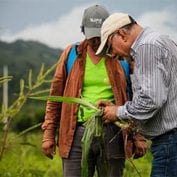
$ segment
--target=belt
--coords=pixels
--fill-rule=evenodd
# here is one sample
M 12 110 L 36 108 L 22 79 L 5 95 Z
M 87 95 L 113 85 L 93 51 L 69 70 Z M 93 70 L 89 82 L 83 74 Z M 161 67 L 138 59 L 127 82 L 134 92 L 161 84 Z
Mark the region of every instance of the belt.
M 162 135 L 166 135 L 170 134 L 177 133 L 177 128 L 174 128 L 169 131 L 163 134 Z M 160 135 L 160 136 L 161 136 L 161 135 Z
M 165 136 L 166 136 L 177 133 L 177 128 L 174 128 L 170 130 L 165 133 L 160 135 L 153 138 L 151 139 L 154 140 L 164 137 Z

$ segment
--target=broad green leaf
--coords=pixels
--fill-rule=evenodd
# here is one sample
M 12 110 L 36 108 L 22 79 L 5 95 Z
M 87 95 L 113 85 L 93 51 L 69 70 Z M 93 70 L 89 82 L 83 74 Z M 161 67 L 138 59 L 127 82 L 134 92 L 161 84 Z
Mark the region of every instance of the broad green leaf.
M 43 96 L 39 97 L 29 97 L 29 98 L 38 100 L 47 101 L 62 102 L 68 103 L 70 104 L 74 103 L 75 104 L 79 104 L 84 106 L 90 109 L 99 110 L 94 104 L 87 101 L 83 99 L 73 97 L 69 97 L 55 96 Z
M 99 174 L 101 177 L 103 176 L 107 177 L 108 175 L 108 162 L 106 158 L 105 150 L 104 139 L 103 124 L 101 116 L 102 116 L 102 110 L 100 110 L 95 113 L 94 113 L 90 119 L 89 118 L 85 124 L 85 129 L 84 134 L 81 141 L 82 143 L 82 159 L 81 163 L 82 169 L 82 177 L 87 177 L 88 175 L 88 158 L 90 149 L 92 142 L 96 140 L 99 145 L 98 149 L 99 147 L 101 161 L 98 162 L 97 167 L 98 172 L 99 170 Z

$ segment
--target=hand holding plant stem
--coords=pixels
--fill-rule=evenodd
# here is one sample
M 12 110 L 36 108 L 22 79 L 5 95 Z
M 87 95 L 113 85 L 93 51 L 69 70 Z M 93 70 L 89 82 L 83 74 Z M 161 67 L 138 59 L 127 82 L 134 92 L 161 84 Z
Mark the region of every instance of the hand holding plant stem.
M 42 97 L 30 97 L 30 98 L 38 100 L 49 101 L 59 102 L 63 102 L 71 104 L 76 103 L 74 104 L 79 104 L 89 109 L 91 109 L 95 110 L 95 112 L 92 116 L 85 124 L 85 129 L 83 137 L 81 141 L 82 141 L 82 159 L 81 163 L 82 169 L 82 175 L 83 177 L 87 177 L 88 175 L 88 157 L 89 151 L 92 141 L 96 138 L 100 143 L 100 152 L 101 150 L 103 155 L 102 158 L 102 165 L 100 165 L 99 174 L 101 176 L 107 176 L 108 172 L 108 163 L 105 156 L 104 149 L 103 141 L 104 135 L 103 130 L 104 110 L 106 106 L 110 107 L 114 106 L 114 110 L 116 106 L 111 103 L 107 101 L 100 101 L 97 106 L 83 99 L 71 97 L 53 96 L 44 96 Z M 116 119 L 115 111 L 113 114 L 113 120 L 109 120 L 109 122 L 112 121 L 116 125 L 122 129 L 123 128 L 129 128 L 134 131 L 136 129 L 134 125 L 133 121 L 124 121 L 117 118 Z

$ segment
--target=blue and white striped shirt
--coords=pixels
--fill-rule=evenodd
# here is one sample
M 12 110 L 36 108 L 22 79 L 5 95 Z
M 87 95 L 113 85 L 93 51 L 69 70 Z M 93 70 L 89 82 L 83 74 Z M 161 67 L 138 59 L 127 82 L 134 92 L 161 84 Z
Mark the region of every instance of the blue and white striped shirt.
M 161 35 L 157 32 L 153 31 L 149 28 L 145 28 L 137 38 L 131 48 L 131 55 L 134 59 L 135 63 L 134 73 L 131 77 L 132 84 L 133 88 L 133 97 L 132 101 L 129 101 L 123 106 L 118 107 L 117 112 L 119 118 L 126 119 L 131 117 L 140 120 L 142 131 L 141 129 L 142 133 L 148 136 L 153 137 L 160 135 L 174 128 L 177 128 L 177 45 L 171 40 L 166 36 Z

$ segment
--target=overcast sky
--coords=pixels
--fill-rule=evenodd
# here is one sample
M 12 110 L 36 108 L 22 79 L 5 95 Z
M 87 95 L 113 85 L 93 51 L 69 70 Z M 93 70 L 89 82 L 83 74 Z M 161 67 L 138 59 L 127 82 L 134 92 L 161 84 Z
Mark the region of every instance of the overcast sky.
M 167 34 L 177 42 L 177 0 L 98 0 L 94 1 L 80 0 L 0 0 L 0 40 L 11 42 L 17 39 L 32 40 L 36 40 L 46 44 L 51 47 L 60 48 L 65 48 L 69 44 L 78 41 L 82 40 L 84 37 L 80 31 L 80 27 L 82 16 L 84 9 L 94 4 L 100 4 L 104 6 L 110 13 L 117 12 L 124 12 L 128 13 L 132 16 L 143 26 L 149 26 L 156 30 L 160 31 L 163 34 Z

